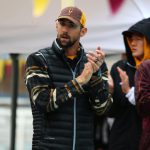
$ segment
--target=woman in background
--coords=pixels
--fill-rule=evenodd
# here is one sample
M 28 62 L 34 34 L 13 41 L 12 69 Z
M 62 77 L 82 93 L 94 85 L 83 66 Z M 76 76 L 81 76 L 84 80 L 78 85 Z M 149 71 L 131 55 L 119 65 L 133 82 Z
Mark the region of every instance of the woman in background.
M 140 150 L 150 150 L 150 59 L 145 61 L 144 61 L 137 70 L 135 76 L 135 92 L 136 104 L 138 112 L 142 119 L 142 133 L 140 143 Z
M 150 59 L 150 50 L 149 46 L 150 40 L 150 18 L 149 18 L 141 20 L 132 26 L 126 31 L 123 32 L 124 42 L 126 50 L 126 52 L 127 60 L 121 60 L 117 62 L 112 66 L 111 71 L 110 82 L 109 80 L 110 86 L 110 91 L 112 92 L 113 98 L 113 104 L 108 114 L 109 117 L 113 117 L 114 118 L 114 122 L 111 129 L 110 133 L 109 142 L 109 150 L 139 150 L 139 144 L 141 133 L 141 119 L 138 115 L 136 108 L 134 89 L 134 78 L 135 72 L 136 70 L 143 61 L 147 59 Z

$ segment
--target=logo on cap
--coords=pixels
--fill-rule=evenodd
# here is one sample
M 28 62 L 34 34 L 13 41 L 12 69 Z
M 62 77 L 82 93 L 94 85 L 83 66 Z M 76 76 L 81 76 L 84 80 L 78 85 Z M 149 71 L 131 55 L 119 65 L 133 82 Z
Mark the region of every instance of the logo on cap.
M 79 8 L 70 6 L 71 7 L 67 7 L 61 10 L 61 12 L 58 18 L 58 19 L 65 18 L 69 19 L 74 22 L 74 20 L 78 21 L 84 28 L 86 23 L 86 19 L 85 15 Z
M 70 14 L 74 11 L 73 10 L 71 7 L 68 11 L 68 15 L 72 15 Z

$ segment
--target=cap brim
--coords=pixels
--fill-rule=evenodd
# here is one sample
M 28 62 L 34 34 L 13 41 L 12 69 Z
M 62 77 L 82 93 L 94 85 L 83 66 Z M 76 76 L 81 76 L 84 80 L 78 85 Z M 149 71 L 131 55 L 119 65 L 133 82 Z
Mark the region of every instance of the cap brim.
M 71 17 L 69 16 L 61 16 L 57 18 L 57 20 L 62 19 L 67 19 L 74 23 L 75 24 L 79 25 L 78 24 L 80 23 Z

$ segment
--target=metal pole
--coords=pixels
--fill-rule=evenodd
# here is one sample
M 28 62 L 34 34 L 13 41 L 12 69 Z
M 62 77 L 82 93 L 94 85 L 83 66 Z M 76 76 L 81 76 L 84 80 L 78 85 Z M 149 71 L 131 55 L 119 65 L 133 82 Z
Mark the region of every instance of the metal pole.
M 19 74 L 18 76 L 19 72 L 18 63 L 18 58 L 19 54 L 10 54 L 10 56 L 12 60 L 12 94 L 11 109 L 11 133 L 10 150 L 15 150 L 15 146 L 16 134 L 16 111 L 17 105 L 18 89 L 18 80 Z

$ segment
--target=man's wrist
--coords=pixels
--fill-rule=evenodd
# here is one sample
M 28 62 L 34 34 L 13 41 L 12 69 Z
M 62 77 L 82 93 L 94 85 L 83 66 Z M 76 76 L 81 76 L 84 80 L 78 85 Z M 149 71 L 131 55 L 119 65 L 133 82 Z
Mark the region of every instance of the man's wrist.
M 76 80 L 78 83 L 79 84 L 82 86 L 83 84 L 84 86 L 84 82 L 82 78 L 78 77 L 77 76 Z

